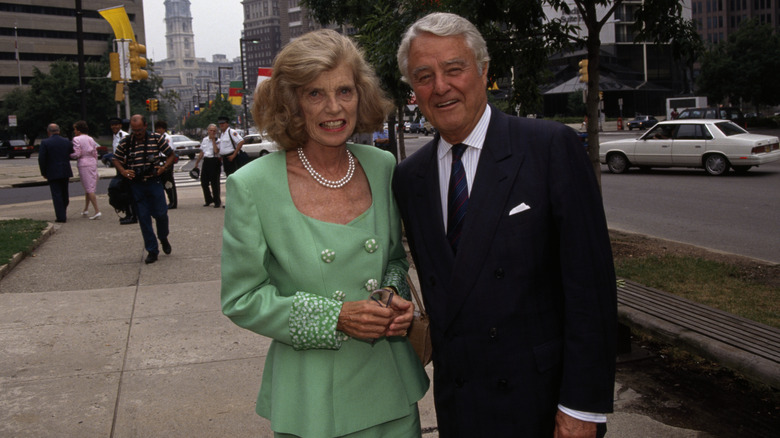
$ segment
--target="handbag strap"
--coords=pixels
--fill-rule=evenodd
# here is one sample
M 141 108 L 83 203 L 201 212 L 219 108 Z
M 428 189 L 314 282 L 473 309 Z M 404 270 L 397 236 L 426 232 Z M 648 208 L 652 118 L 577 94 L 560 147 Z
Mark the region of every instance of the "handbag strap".
M 407 282 L 413 297 L 416 302 L 421 316 L 427 316 L 427 313 L 424 308 L 423 303 L 419 296 L 417 291 L 409 275 L 406 273 L 406 280 Z

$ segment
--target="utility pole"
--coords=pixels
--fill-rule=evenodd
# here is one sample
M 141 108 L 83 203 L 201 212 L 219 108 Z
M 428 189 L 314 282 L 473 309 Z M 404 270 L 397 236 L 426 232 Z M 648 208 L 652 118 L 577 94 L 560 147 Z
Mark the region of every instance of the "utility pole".
M 82 19 L 83 17 L 82 4 L 81 0 L 75 0 L 77 36 L 78 64 L 79 83 L 80 109 L 81 119 L 86 121 L 86 92 L 85 71 L 84 58 L 83 35 L 83 28 Z

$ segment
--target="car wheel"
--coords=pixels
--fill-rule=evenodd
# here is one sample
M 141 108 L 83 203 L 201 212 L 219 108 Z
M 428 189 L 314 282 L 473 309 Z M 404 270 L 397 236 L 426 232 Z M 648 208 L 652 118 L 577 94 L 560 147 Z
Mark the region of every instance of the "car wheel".
M 610 172 L 614 174 L 619 174 L 623 173 L 627 171 L 630 165 L 627 159 L 623 154 L 619 153 L 613 153 L 607 156 L 607 165 Z
M 262 157 L 269 154 L 270 153 L 266 150 L 261 150 L 259 153 L 259 157 Z
M 633 127 L 629 125 L 628 128 L 629 132 L 630 131 L 634 128 Z
M 31 156 L 31 154 L 26 154 L 25 156 L 28 160 Z
M 735 173 L 742 175 L 747 173 L 748 171 L 752 166 L 733 166 Z
M 707 173 L 711 175 L 716 176 L 724 175 L 728 170 L 730 166 L 728 161 L 725 156 L 718 154 L 710 154 L 704 157 L 704 166 Z
M 195 154 L 188 154 L 188 158 L 191 160 L 194 160 L 195 158 Z
M 9 153 L 8 155 L 8 159 L 13 159 L 15 156 L 13 154 Z

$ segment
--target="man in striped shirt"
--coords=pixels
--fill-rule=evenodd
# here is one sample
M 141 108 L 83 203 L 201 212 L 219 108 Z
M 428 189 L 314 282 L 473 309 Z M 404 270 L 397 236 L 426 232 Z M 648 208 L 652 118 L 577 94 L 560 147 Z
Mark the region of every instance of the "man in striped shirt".
M 157 240 L 159 238 L 164 254 L 170 254 L 172 249 L 168 240 L 169 228 L 168 210 L 161 175 L 172 166 L 175 156 L 166 138 L 147 130 L 147 123 L 143 115 L 133 115 L 130 121 L 131 134 L 125 137 L 118 146 L 113 159 L 114 165 L 120 174 L 131 181 L 131 189 L 138 208 L 137 214 L 144 241 L 144 246 L 148 253 L 144 263 L 150 264 L 157 260 L 159 252 Z M 152 217 L 156 218 L 157 236 L 152 226 Z M 161 160 L 161 155 L 167 157 L 163 163 Z

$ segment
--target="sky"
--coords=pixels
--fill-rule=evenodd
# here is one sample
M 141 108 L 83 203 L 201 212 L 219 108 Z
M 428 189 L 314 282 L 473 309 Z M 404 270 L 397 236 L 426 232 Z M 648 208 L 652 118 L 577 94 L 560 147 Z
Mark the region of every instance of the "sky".
M 240 0 L 191 0 L 191 13 L 196 57 L 211 61 L 213 54 L 225 54 L 229 60 L 240 56 L 239 40 L 243 26 L 243 7 Z M 147 58 L 151 60 L 164 60 L 167 56 L 165 34 L 165 13 L 164 0 L 143 0 L 146 44 L 147 48 Z

